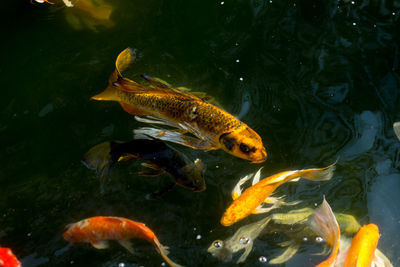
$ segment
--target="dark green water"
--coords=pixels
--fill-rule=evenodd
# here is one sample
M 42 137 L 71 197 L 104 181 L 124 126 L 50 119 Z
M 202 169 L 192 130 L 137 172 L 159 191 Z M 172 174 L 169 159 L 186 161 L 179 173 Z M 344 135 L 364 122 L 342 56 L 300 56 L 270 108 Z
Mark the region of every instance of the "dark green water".
M 136 254 L 132 255 L 116 243 L 107 250 L 97 250 L 86 244 L 69 245 L 61 236 L 67 224 L 96 215 L 120 216 L 143 222 L 154 231 L 162 243 L 170 247 L 172 260 L 187 266 L 216 266 L 221 264 L 205 251 L 213 240 L 230 237 L 238 227 L 259 217 L 253 216 L 229 228 L 221 227 L 219 220 L 223 212 L 231 202 L 230 193 L 239 178 L 264 166 L 263 177 L 284 170 L 324 166 L 340 158 L 332 181 L 315 183 L 303 180 L 281 186 L 277 193 L 288 195 L 291 200 L 303 200 L 299 207 L 314 207 L 325 195 L 334 211 L 352 213 L 361 224 L 376 223 L 381 233 L 379 247 L 396 267 L 400 265 L 400 143 L 392 129 L 393 122 L 400 120 L 399 31 L 400 2 L 387 0 L 323 1 L 304 0 L 192 1 L 114 0 L 112 13 L 113 27 L 98 27 L 96 32 L 86 28 L 75 30 L 66 20 L 67 9 L 61 5 L 30 4 L 28 0 L 15 0 L 2 3 L 3 24 L 0 74 L 2 79 L 0 121 L 0 245 L 12 248 L 24 266 L 115 266 L 122 262 L 127 266 L 160 266 L 162 260 L 153 247 L 143 242 L 135 242 Z M 260 134 L 270 156 L 265 163 L 256 165 L 231 156 L 222 151 L 202 152 L 174 146 L 192 158 L 201 158 L 207 166 L 207 190 L 198 194 L 180 187 L 156 200 L 148 200 L 144 197 L 169 182 L 170 178 L 166 175 L 156 178 L 137 177 L 140 164 L 122 164 L 115 168 L 102 195 L 97 177 L 80 162 L 83 154 L 93 145 L 108 140 L 129 140 L 132 136 L 132 130 L 143 125 L 121 109 L 117 103 L 89 101 L 90 97 L 104 89 L 118 53 L 128 46 L 137 49 L 140 60 L 132 71 L 132 77 L 143 72 L 161 78 L 176 86 L 186 86 L 212 95 L 229 112 L 238 116 Z M 257 261 L 260 256 L 271 258 L 285 251 L 276 244 L 286 238 L 279 233 L 258 238 L 245 266 L 268 266 Z M 285 266 L 314 266 L 326 257 L 311 255 L 324 249 L 320 244 L 309 241 L 303 243 L 300 250 Z

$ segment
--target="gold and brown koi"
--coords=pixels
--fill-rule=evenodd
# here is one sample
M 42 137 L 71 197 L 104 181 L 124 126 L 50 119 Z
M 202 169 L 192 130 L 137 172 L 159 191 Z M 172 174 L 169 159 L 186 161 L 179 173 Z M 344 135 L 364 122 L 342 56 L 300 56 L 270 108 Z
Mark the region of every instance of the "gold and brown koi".
M 108 240 L 116 240 L 126 249 L 133 254 L 133 249 L 129 239 L 142 239 L 153 244 L 156 249 L 170 266 L 179 267 L 182 265 L 177 264 L 170 260 L 167 256 L 169 252 L 167 248 L 160 243 L 154 232 L 142 223 L 137 222 L 121 217 L 114 217 L 98 216 L 85 219 L 67 226 L 68 230 L 63 233 L 63 238 L 69 242 L 84 242 L 91 243 L 95 248 L 100 249 L 108 248 Z
M 324 168 L 316 168 L 300 170 L 288 171 L 283 172 L 270 176 L 259 181 L 260 177 L 261 169 L 254 175 L 248 175 L 239 180 L 232 193 L 233 202 L 226 210 L 221 219 L 220 223 L 225 226 L 229 226 L 253 213 L 264 213 L 269 211 L 282 205 L 291 205 L 299 202 L 286 203 L 279 198 L 269 196 L 275 191 L 275 189 L 282 184 L 298 178 L 303 178 L 315 181 L 327 181 L 331 178 L 335 169 L 335 163 Z M 247 189 L 242 194 L 240 186 L 253 177 L 253 185 Z M 273 205 L 267 208 L 262 207 L 263 203 L 268 203 Z
M 146 135 L 166 141 L 178 143 L 195 149 L 210 150 L 222 149 L 235 156 L 256 163 L 260 163 L 266 160 L 267 155 L 260 136 L 248 126 L 227 112 L 199 97 L 195 93 L 177 88 L 173 88 L 168 84 L 158 79 L 153 78 L 148 75 L 141 75 L 150 85 L 143 85 L 122 76 L 122 72 L 128 68 L 136 58 L 134 50 L 127 48 L 118 55 L 116 62 L 116 68 L 109 80 L 109 85 L 105 91 L 91 98 L 95 100 L 115 101 L 119 102 L 124 110 L 134 115 L 149 116 L 145 118 L 136 117 L 137 121 L 174 127 L 180 130 L 169 130 L 150 128 L 135 130 L 135 135 Z M 184 134 L 191 133 L 194 137 Z

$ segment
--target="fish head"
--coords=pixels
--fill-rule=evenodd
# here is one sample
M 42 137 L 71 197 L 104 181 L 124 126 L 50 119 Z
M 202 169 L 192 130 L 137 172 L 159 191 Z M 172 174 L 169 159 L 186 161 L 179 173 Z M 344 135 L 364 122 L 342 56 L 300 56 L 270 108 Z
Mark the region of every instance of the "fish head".
M 203 164 L 200 159 L 196 159 L 195 163 L 190 163 L 184 166 L 182 170 L 183 170 L 183 175 L 175 176 L 175 179 L 177 183 L 196 192 L 204 191 L 206 189 L 206 185 L 204 177 L 204 173 L 205 169 Z
M 69 242 L 85 242 L 86 238 L 86 232 L 84 228 L 85 228 L 89 225 L 89 221 L 86 219 L 76 223 L 70 224 L 66 226 L 67 230 L 62 235 L 65 240 Z
M 266 149 L 263 145 L 261 137 L 255 132 L 247 126 L 246 127 L 233 131 L 222 134 L 219 138 L 219 141 L 223 150 L 237 157 L 244 159 L 249 160 L 253 163 L 261 163 L 265 161 L 267 157 Z
M 232 260 L 232 256 L 233 252 L 232 251 L 229 247 L 225 245 L 224 241 L 220 240 L 217 240 L 213 241 L 209 248 L 207 250 L 212 256 L 217 258 L 222 261 L 227 262 Z

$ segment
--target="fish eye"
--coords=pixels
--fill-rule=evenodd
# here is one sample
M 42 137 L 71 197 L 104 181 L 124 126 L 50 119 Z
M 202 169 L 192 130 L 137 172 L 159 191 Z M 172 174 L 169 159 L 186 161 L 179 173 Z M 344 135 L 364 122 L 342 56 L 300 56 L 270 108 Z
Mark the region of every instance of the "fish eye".
M 251 148 L 247 145 L 243 143 L 241 143 L 239 147 L 240 150 L 244 153 L 248 154 L 250 152 L 255 152 L 257 149 L 254 147 Z
M 218 241 L 214 242 L 214 247 L 219 248 L 221 248 L 223 246 L 222 242 Z
M 241 143 L 239 147 L 242 152 L 247 153 L 250 151 L 249 145 L 248 147 L 246 144 Z

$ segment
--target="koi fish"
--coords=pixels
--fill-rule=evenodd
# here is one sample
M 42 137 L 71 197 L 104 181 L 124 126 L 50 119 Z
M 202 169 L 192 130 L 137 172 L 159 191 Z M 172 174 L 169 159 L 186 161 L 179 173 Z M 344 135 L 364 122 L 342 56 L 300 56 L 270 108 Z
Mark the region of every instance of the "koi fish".
M 193 148 L 207 151 L 221 148 L 230 154 L 243 159 L 249 160 L 254 163 L 260 163 L 266 160 L 267 155 L 260 136 L 248 126 L 224 110 L 206 101 L 204 97 L 198 97 L 199 93 L 191 92 L 182 88 L 173 88 L 165 82 L 145 74 L 141 76 L 150 85 L 143 85 L 122 76 L 122 72 L 128 68 L 135 60 L 135 54 L 134 50 L 127 48 L 118 55 L 116 62 L 116 68 L 109 79 L 109 85 L 104 92 L 92 97 L 93 100 L 115 101 L 119 102 L 123 109 L 129 113 L 135 115 L 147 116 L 147 118 L 135 116 L 138 121 L 142 122 L 174 127 L 179 130 L 163 130 L 150 128 L 135 130 L 136 135 L 148 135 L 154 138 L 177 143 Z M 196 137 L 189 136 L 184 133 L 190 133 Z
M 9 248 L 0 247 L 0 267 L 20 267 L 21 265 L 21 264 Z
M 224 241 L 220 240 L 215 240 L 207 250 L 210 253 L 215 257 L 222 261 L 228 262 L 232 260 L 233 254 L 244 249 L 244 252 L 236 262 L 237 263 L 241 263 L 245 261 L 247 257 L 250 253 L 252 249 L 254 241 L 267 225 L 272 218 L 268 216 L 256 222 L 249 224 L 243 226 L 238 229 L 233 236 L 229 238 Z
M 300 247 L 302 242 L 304 242 L 304 236 L 309 239 L 317 237 L 315 232 L 308 227 L 308 217 L 313 214 L 314 210 L 310 208 L 305 208 L 301 209 L 293 210 L 286 213 L 274 213 L 270 215 L 271 220 L 274 224 L 268 226 L 268 232 L 275 232 L 282 231 L 282 225 L 290 226 L 290 231 L 284 233 L 291 239 L 279 244 L 282 247 L 286 247 L 285 251 L 280 255 L 273 258 L 272 257 L 268 264 L 282 264 L 292 258 L 296 254 Z M 339 225 L 340 229 L 345 235 L 352 236 L 359 230 L 361 226 L 353 216 L 349 214 L 338 213 L 334 213 Z
M 54 3 L 47 0 L 34 0 L 35 2 L 40 3 L 44 3 L 45 2 L 50 4 L 54 4 Z M 33 0 L 30 0 L 31 4 L 33 4 Z
M 165 172 L 174 178 L 174 183 L 168 185 L 169 191 L 176 184 L 194 191 L 199 192 L 205 190 L 206 186 L 204 176 L 204 166 L 200 159 L 195 160 L 195 162 L 190 161 L 186 156 L 159 140 L 137 139 L 128 142 L 110 141 L 99 144 L 90 149 L 84 156 L 83 163 L 89 168 L 95 170 L 99 175 L 103 183 L 106 176 L 111 166 L 119 161 L 135 160 L 140 159 L 149 163 L 142 163 L 142 165 L 149 168 L 147 171 L 141 172 L 138 175 L 152 176 L 156 176 Z
M 378 241 L 380 236 L 378 227 L 374 224 L 370 224 L 362 226 L 354 237 L 352 241 L 345 238 L 341 238 L 340 231 L 337 221 L 328 203 L 324 198 L 323 202 L 310 218 L 309 222 L 312 229 L 314 231 L 318 234 L 333 248 L 328 258 L 328 259 L 317 265 L 318 267 L 329 266 L 342 266 L 347 267 L 366 266 L 364 267 L 372 266 L 387 267 L 392 265 L 388 259 L 377 248 Z
M 324 168 L 316 168 L 300 170 L 288 171 L 283 172 L 270 176 L 259 181 L 262 167 L 258 171 L 258 172 L 252 175 L 247 175 L 238 182 L 232 192 L 233 203 L 227 208 L 222 217 L 220 223 L 225 226 L 229 226 L 246 217 L 251 214 L 258 214 L 268 212 L 282 205 L 293 205 L 298 203 L 300 201 L 295 201 L 288 204 L 279 198 L 270 196 L 275 190 L 278 187 L 282 184 L 298 178 L 305 178 L 314 181 L 326 181 L 331 179 L 335 167 L 335 163 Z M 252 186 L 247 189 L 242 193 L 241 190 L 241 186 L 253 177 Z M 273 204 L 272 206 L 267 208 L 263 208 L 263 203 Z
M 400 140 L 400 122 L 396 122 L 393 124 L 393 128 L 396 135 L 399 140 Z
M 129 240 L 132 239 L 142 239 L 151 243 L 155 246 L 156 250 L 160 253 L 163 258 L 170 266 L 179 267 L 180 265 L 173 262 L 167 256 L 169 252 L 167 247 L 163 246 L 153 232 L 144 224 L 120 217 L 110 217 L 98 216 L 85 219 L 67 226 L 68 230 L 63 233 L 63 237 L 66 241 L 75 243 L 78 242 L 84 242 L 91 243 L 94 248 L 101 249 L 109 248 L 108 240 L 115 240 L 119 242 L 119 244 L 133 254 L 133 247 Z
M 303 208 L 290 211 L 286 213 L 274 213 L 256 222 L 245 225 L 241 227 L 235 232 L 233 236 L 224 241 L 220 240 L 214 240 L 207 251 L 220 260 L 227 262 L 232 260 L 234 254 L 240 251 L 245 250 L 236 263 L 240 263 L 244 262 L 251 251 L 256 238 L 260 235 L 282 231 L 282 225 L 286 225 L 290 227 L 290 231 L 284 232 L 292 239 L 278 245 L 288 248 L 282 254 L 269 260 L 268 264 L 282 264 L 294 256 L 297 252 L 305 236 L 310 238 L 316 234 L 307 227 L 307 219 L 313 213 L 313 209 L 309 208 Z M 340 213 L 336 214 L 341 228 L 346 234 L 353 235 L 361 227 L 352 215 Z

